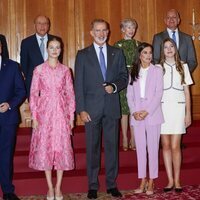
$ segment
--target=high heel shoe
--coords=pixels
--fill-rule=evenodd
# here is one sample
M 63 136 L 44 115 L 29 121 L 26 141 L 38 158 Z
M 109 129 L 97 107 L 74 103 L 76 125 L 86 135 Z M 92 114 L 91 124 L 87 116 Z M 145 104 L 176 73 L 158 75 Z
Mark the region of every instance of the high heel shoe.
M 133 151 L 137 150 L 136 149 L 136 148 L 131 142 L 130 140 L 129 145 L 129 149 Z
M 46 197 L 47 200 L 54 200 L 54 190 L 53 192 L 53 196 L 48 196 L 50 192 L 49 191 L 51 190 L 49 190 Z
M 137 194 L 145 193 L 147 189 L 148 185 L 148 182 L 146 182 L 142 187 L 140 184 L 140 187 L 134 190 L 134 193 Z
M 182 187 L 175 187 L 174 189 L 176 193 L 181 193 L 183 191 Z
M 63 196 L 55 196 L 55 200 L 63 200 Z
M 174 186 L 170 186 L 172 187 L 167 187 L 163 188 L 164 193 L 165 192 L 169 192 L 173 190 Z
M 55 189 L 55 200 L 63 200 L 63 196 L 61 191 L 60 190 L 56 190 L 56 187 Z M 57 196 L 58 195 L 60 196 Z
M 46 199 L 49 200 L 54 200 L 54 196 L 49 197 L 51 196 L 47 196 Z
M 123 138 L 123 144 L 122 145 L 123 151 L 127 151 L 128 149 L 128 144 L 127 140 L 124 140 Z
M 149 191 L 149 188 L 147 188 L 146 193 L 146 195 L 153 195 L 154 193 L 154 184 L 152 184 L 152 187 Z

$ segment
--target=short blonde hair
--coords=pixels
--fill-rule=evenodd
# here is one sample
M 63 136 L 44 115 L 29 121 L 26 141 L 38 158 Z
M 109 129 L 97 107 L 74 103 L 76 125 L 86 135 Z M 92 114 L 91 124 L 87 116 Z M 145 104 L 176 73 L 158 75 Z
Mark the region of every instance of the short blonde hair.
M 132 24 L 136 29 L 138 26 L 138 25 L 135 19 L 129 18 L 125 18 L 127 19 L 122 20 L 120 24 L 120 28 L 121 30 L 127 26 L 127 24 Z

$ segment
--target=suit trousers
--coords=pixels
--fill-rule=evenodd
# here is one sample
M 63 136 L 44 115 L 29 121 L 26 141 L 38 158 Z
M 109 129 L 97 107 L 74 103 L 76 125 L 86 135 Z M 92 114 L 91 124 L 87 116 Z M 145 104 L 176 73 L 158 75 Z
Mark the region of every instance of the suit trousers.
M 144 120 L 140 122 L 140 125 L 136 126 L 134 126 L 134 133 L 136 145 L 137 158 L 138 168 L 138 178 L 143 178 L 147 177 L 147 159 L 148 157 L 149 171 L 149 176 L 152 180 L 158 177 L 158 159 L 159 143 L 160 137 L 161 125 L 156 125 L 152 126 L 145 123 L 145 120 Z
M 85 124 L 86 132 L 86 137 L 87 167 L 88 185 L 89 189 L 91 189 L 98 190 L 99 186 L 98 176 L 100 168 L 101 162 L 101 147 L 102 133 L 103 131 L 104 147 L 105 160 L 106 176 L 106 185 L 107 189 L 110 189 L 116 187 L 116 180 L 118 172 L 118 146 L 119 130 L 118 126 L 119 121 L 118 119 L 114 119 L 108 116 L 103 116 L 98 119 L 93 119 L 89 122 Z
M 13 158 L 15 146 L 16 136 L 16 132 L 17 126 L 16 124 L 12 125 L 0 125 L 0 183 L 3 193 L 13 193 L 14 191 L 14 185 L 12 184 L 13 172 Z

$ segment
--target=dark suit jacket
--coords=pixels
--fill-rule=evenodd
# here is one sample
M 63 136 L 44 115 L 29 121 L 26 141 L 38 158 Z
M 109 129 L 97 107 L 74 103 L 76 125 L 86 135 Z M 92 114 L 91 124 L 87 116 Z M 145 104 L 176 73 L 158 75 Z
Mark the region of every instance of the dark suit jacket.
M 23 101 L 26 95 L 26 92 L 24 83 L 21 71 L 20 71 L 18 63 L 8 59 L 2 59 L 2 63 L 0 73 L 0 103 L 6 102 L 9 103 L 11 109 L 7 111 L 4 113 L 0 113 L 0 125 L 15 124 L 19 123 L 20 120 L 19 115 L 19 106 Z
M 92 45 L 82 50 L 78 51 L 76 58 L 75 65 L 75 87 L 76 103 L 77 113 L 84 111 L 88 112 L 92 119 L 97 118 L 103 114 L 111 117 L 115 119 L 120 117 L 120 110 L 119 97 L 118 92 L 111 94 L 106 93 L 103 84 L 104 82 L 98 59 L 93 45 Z M 106 82 L 114 83 L 117 87 L 117 91 L 121 90 L 127 86 L 128 79 L 128 75 L 123 54 L 121 49 L 113 47 L 107 45 L 107 65 Z
M 180 59 L 188 64 L 190 72 L 194 71 L 194 70 L 197 65 L 196 55 L 194 45 L 191 36 L 187 34 L 180 31 L 178 32 L 179 36 L 179 45 L 178 52 L 179 50 Z M 169 36 L 167 30 L 164 31 L 159 33 L 155 35 L 154 34 L 153 43 L 154 50 L 153 54 L 155 64 L 159 63 L 160 59 L 160 54 L 161 44 L 164 39 L 169 38 Z
M 32 79 L 33 73 L 34 68 L 44 62 L 44 60 L 40 51 L 40 49 L 37 40 L 36 35 L 34 34 L 22 40 L 21 46 L 20 59 L 21 66 L 25 77 L 25 83 L 27 91 L 27 95 L 29 96 L 31 83 Z M 50 39 L 58 36 L 55 36 L 48 34 L 48 39 Z M 63 56 L 62 52 L 59 58 L 59 60 L 62 64 L 62 54 Z
M 6 39 L 4 35 L 0 34 L 0 40 L 2 44 L 2 54 L 1 54 L 3 58 L 8 59 L 9 57 L 9 55 L 7 45 Z

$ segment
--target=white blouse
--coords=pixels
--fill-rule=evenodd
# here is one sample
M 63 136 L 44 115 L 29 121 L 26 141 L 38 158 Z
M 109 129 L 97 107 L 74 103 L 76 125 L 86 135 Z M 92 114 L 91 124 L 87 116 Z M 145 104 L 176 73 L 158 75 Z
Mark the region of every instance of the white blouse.
M 148 72 L 149 67 L 145 68 L 142 68 L 141 66 L 139 74 L 140 88 L 140 94 L 141 98 L 145 98 L 145 94 L 146 80 Z

